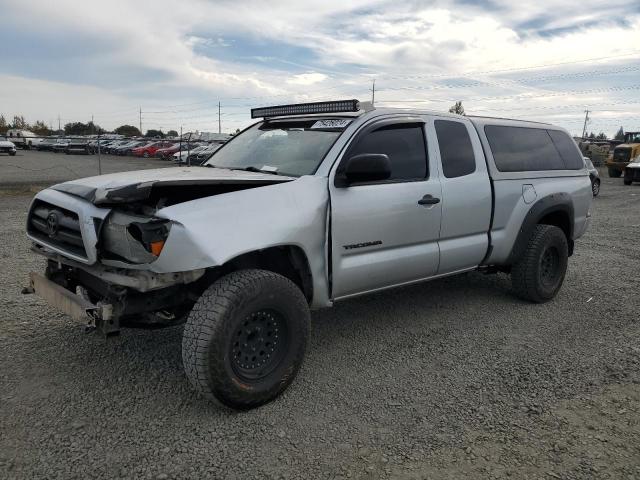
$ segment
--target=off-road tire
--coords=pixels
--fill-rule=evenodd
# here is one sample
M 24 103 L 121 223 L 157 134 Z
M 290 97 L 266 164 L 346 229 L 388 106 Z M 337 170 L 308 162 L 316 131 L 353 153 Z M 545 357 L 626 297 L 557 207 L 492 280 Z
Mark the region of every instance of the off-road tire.
M 302 292 L 292 281 L 281 275 L 265 270 L 250 269 L 233 272 L 219 279 L 206 290 L 195 304 L 188 318 L 183 332 L 182 349 L 183 364 L 188 379 L 195 389 L 208 398 L 212 398 L 231 408 L 245 410 L 265 404 L 278 396 L 290 385 L 302 364 L 310 327 L 310 316 L 308 304 Z M 259 357 L 260 353 L 254 350 L 253 361 L 266 361 L 266 367 L 244 364 L 245 353 L 251 350 L 250 337 L 250 332 L 259 331 L 253 339 L 266 356 Z M 249 378 L 243 367 L 251 368 L 259 378 Z M 276 352 L 268 348 L 275 348 L 276 343 L 264 343 L 270 339 L 281 341 Z M 268 323 L 271 312 L 277 319 L 277 323 Z
M 518 297 L 537 303 L 541 303 L 551 300 L 557 293 L 562 285 L 566 272 L 568 260 L 568 242 L 564 233 L 559 227 L 548 225 L 536 225 L 525 251 L 519 260 L 512 266 L 511 273 L 513 290 Z
M 621 177 L 622 173 L 622 171 L 621 170 L 612 168 L 608 168 L 608 173 L 609 177 L 613 178 L 617 178 Z

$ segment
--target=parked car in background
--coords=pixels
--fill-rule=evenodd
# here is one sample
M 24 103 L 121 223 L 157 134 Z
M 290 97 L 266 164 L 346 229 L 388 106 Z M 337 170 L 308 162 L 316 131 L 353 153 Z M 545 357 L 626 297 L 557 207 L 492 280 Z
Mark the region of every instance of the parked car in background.
M 146 143 L 138 140 L 131 140 L 125 143 L 117 146 L 118 147 L 113 148 L 111 153 L 113 154 L 122 156 L 127 155 L 134 149 L 145 144 Z
M 585 165 L 589 173 L 592 189 L 592 193 L 593 197 L 598 196 L 600 189 L 601 182 L 598 170 L 593 164 L 590 158 L 584 156 Z
M 41 137 L 30 131 L 21 129 L 9 129 L 6 134 L 8 140 L 12 142 L 18 147 L 25 149 L 30 149 L 36 147 L 41 141 Z
M 169 141 L 158 141 L 136 148 L 134 148 L 131 153 L 135 156 L 147 158 L 155 155 L 158 149 L 170 147 L 174 143 Z
M 36 147 L 38 151 L 52 151 L 53 147 L 57 141 L 59 139 L 56 137 L 49 137 L 42 139 L 42 141 L 38 143 L 37 147 Z
M 0 153 L 7 153 L 11 156 L 17 155 L 16 154 L 16 147 L 14 143 L 10 141 L 5 137 L 4 136 L 0 136 Z
M 118 146 L 120 144 L 121 140 L 110 140 L 108 141 L 103 142 L 105 143 L 100 142 L 100 149 L 101 153 L 105 154 L 109 153 L 109 150 L 114 147 Z
M 221 147 L 221 144 L 208 144 L 202 147 L 202 149 L 192 153 L 187 157 L 186 163 L 193 165 L 200 165 L 207 161 L 214 153 L 217 150 Z
M 181 150 L 181 144 L 179 143 L 174 143 L 168 147 L 161 148 L 157 150 L 156 149 L 155 156 L 162 159 L 167 159 L 177 152 Z
M 52 147 L 52 151 L 55 153 L 60 153 L 65 152 L 67 148 L 69 145 L 69 139 L 63 138 L 59 138 L 56 142 Z
M 118 148 L 119 148 L 131 142 L 128 140 L 117 140 L 108 145 L 105 149 L 105 153 L 111 154 L 115 154 Z
M 172 155 L 172 160 L 177 163 L 186 163 L 188 155 L 190 155 L 195 152 L 199 151 L 205 148 L 205 145 L 198 143 L 193 143 L 189 145 L 183 143 L 182 150 L 177 152 Z
M 91 154 L 92 150 L 88 139 L 75 138 L 69 140 L 67 147 L 65 150 L 66 154 L 76 153 L 81 154 Z

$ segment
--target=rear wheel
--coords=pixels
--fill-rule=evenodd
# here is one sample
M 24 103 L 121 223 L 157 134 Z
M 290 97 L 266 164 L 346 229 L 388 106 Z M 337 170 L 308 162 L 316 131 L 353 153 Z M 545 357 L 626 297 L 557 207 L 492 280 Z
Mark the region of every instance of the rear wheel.
M 566 236 L 560 228 L 550 225 L 536 225 L 530 238 L 526 249 L 522 256 L 512 267 L 511 273 L 513 289 L 518 297 L 534 302 L 541 303 L 550 300 L 557 294 L 563 282 L 566 272 L 568 261 L 568 245 Z
M 228 407 L 239 409 L 250 409 L 271 401 L 284 391 L 293 380 L 302 363 L 309 331 L 310 315 L 307 302 L 301 290 L 287 278 L 272 272 L 261 270 L 241 270 L 222 277 L 207 289 L 192 309 L 184 329 L 182 345 L 183 364 L 190 383 L 205 396 L 216 399 Z
M 149 157 L 149 153 L 145 151 L 143 154 L 144 159 L 145 158 L 148 158 Z
M 612 168 L 608 168 L 608 173 L 609 177 L 613 178 L 617 178 L 621 177 L 622 173 L 622 171 L 618 169 Z
M 630 178 L 624 178 L 623 182 L 625 186 L 626 185 L 631 185 L 632 183 L 632 179 Z

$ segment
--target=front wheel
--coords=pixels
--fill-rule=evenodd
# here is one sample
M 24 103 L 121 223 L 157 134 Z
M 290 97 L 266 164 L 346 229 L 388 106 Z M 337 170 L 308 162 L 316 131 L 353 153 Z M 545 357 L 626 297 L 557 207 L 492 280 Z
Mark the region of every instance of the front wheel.
M 290 385 L 302 364 L 310 326 L 310 315 L 307 302 L 301 290 L 291 281 L 285 277 L 269 271 L 252 269 L 236 271 L 219 279 L 206 290 L 194 306 L 185 325 L 182 343 L 182 356 L 186 374 L 193 387 L 206 396 L 217 400 L 229 407 L 242 410 L 257 407 L 274 399 Z
M 592 193 L 593 197 L 597 197 L 599 193 L 600 189 L 600 180 L 598 179 L 594 179 L 592 182 Z
M 568 261 L 568 244 L 566 236 L 560 228 L 550 225 L 536 225 L 525 251 L 521 257 L 512 267 L 511 273 L 513 289 L 518 297 L 537 303 L 541 303 L 551 300 L 558 292 L 563 282 L 566 272 Z
M 148 152 L 144 152 L 143 155 L 144 158 L 149 158 L 149 154 Z
M 608 173 L 609 177 L 614 178 L 618 178 L 622 175 L 622 171 L 618 169 L 612 168 L 608 168 Z

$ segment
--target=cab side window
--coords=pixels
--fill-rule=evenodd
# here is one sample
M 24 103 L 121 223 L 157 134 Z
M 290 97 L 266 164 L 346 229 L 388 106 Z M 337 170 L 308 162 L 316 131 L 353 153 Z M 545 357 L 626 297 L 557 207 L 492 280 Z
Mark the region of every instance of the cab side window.
M 388 125 L 367 133 L 356 141 L 356 143 L 348 152 L 349 157 L 364 153 L 381 154 L 386 154 L 389 158 L 391 165 L 391 175 L 388 181 L 408 181 L 424 179 L 428 176 L 426 146 L 423 124 L 400 124 L 398 125 Z
M 437 120 L 434 122 L 438 141 L 444 176 L 447 178 L 454 178 L 472 174 L 476 169 L 476 162 L 472 144 L 466 125 L 460 122 L 454 121 Z

